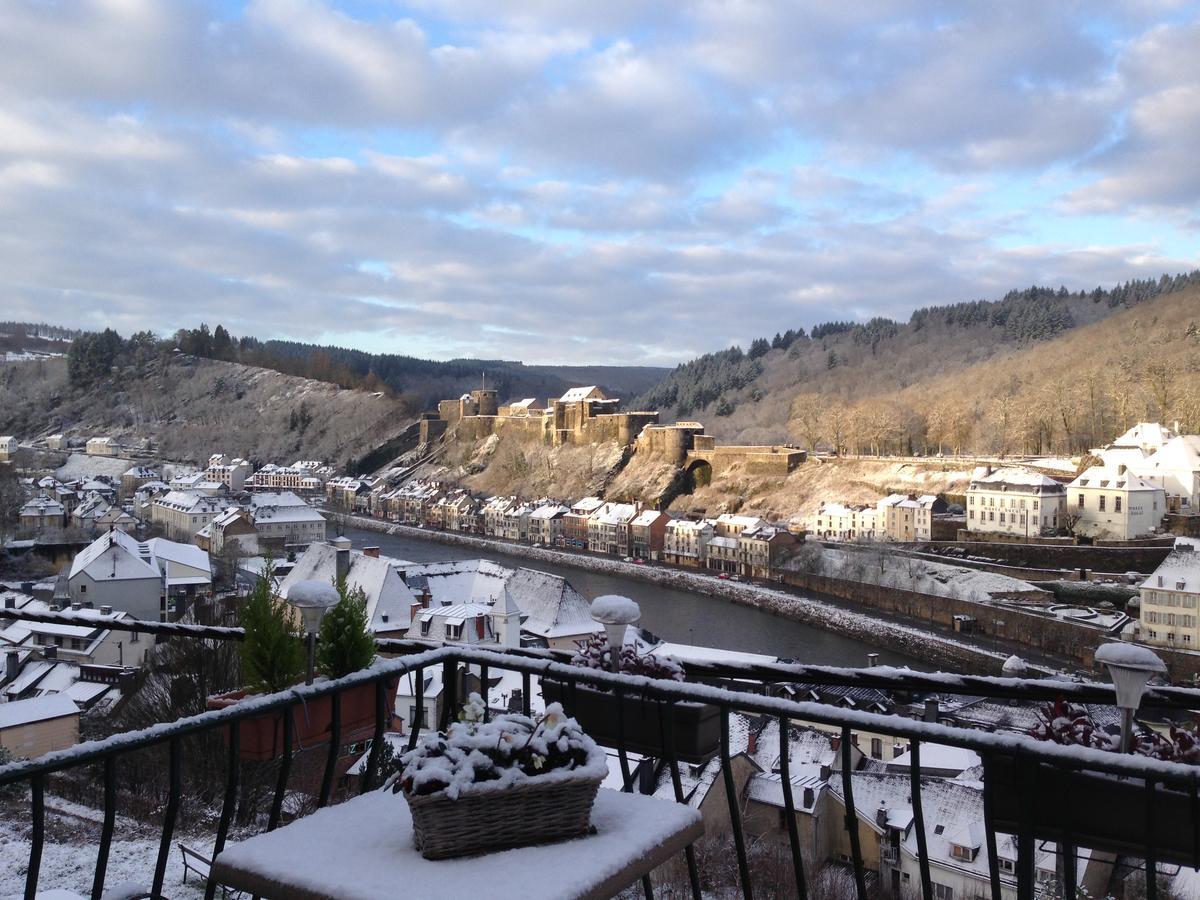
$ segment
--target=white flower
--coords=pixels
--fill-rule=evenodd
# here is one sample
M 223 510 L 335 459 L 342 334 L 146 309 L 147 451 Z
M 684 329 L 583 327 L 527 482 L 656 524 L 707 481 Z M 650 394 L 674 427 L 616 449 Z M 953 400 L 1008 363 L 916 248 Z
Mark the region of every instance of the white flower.
M 551 729 L 557 728 L 566 718 L 565 713 L 560 703 L 555 702 L 547 706 L 543 721 L 546 728 Z
M 486 709 L 484 702 L 478 693 L 471 693 L 467 701 L 464 705 L 459 717 L 462 722 L 475 723 L 483 721 Z
M 532 762 L 535 769 L 540 770 L 544 767 L 546 761 L 546 757 L 536 754 L 534 754 L 532 758 Z

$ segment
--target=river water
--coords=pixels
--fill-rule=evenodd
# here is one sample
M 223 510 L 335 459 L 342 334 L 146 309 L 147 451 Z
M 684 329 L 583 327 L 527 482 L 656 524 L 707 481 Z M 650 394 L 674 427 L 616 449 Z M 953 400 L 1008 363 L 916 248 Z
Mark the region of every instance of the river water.
M 627 596 L 638 602 L 642 611 L 641 626 L 665 640 L 789 658 L 808 664 L 866 666 L 868 653 L 879 652 L 881 664 L 904 665 L 928 671 L 929 665 L 879 646 L 838 635 L 752 608 L 735 604 L 709 596 L 650 584 L 634 579 L 569 567 L 559 567 L 530 559 L 398 535 L 348 528 L 346 532 L 356 550 L 366 546 L 379 546 L 382 554 L 418 563 L 486 557 L 508 567 L 525 567 L 563 576 L 588 599 L 609 593 Z

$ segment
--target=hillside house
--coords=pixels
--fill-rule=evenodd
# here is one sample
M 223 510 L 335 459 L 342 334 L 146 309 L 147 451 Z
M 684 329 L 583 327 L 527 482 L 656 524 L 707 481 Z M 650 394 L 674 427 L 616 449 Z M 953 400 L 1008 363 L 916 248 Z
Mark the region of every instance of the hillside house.
M 79 742 L 79 709 L 69 697 L 61 694 L 0 704 L 0 747 L 14 759 L 35 758 L 50 752 L 71 747 Z
M 1200 541 L 1179 537 L 1172 551 L 1163 562 L 1141 585 L 1139 590 L 1141 606 L 1140 622 L 1136 630 L 1137 637 L 1146 644 L 1195 650 L 1200 647 L 1200 551 Z
M 153 499 L 150 505 L 150 521 L 160 526 L 172 539 L 191 542 L 196 533 L 209 524 L 229 505 L 225 500 L 194 491 L 173 490 Z
M 141 465 L 128 468 L 121 476 L 118 498 L 124 500 L 132 498 L 140 487 L 148 483 L 160 480 L 160 474 L 157 470 Z
M 47 437 L 45 440 L 46 446 L 48 450 L 59 451 L 68 449 L 68 438 L 63 434 L 57 433 Z
M 69 600 L 85 607 L 110 607 L 115 611 L 124 611 L 136 618 L 153 621 L 166 620 L 169 602 L 180 603 L 211 592 L 211 570 L 207 554 L 190 544 L 181 544 L 159 538 L 143 542 L 115 529 L 104 534 L 74 557 L 67 579 Z
M 1012 537 L 1034 537 L 1056 530 L 1063 524 L 1068 492 L 1062 484 L 1046 476 L 1013 467 L 1003 468 L 979 467 L 974 472 L 966 496 L 966 525 L 969 532 L 986 535 L 997 534 Z
M 4 436 L 0 436 L 0 461 L 10 461 L 15 457 L 18 447 L 18 443 L 16 437 L 9 435 Z
M 251 465 L 246 459 L 236 458 L 227 460 L 219 454 L 216 459 L 211 459 L 204 473 L 206 480 L 219 483 L 231 492 L 240 492 L 245 489 L 246 482 L 253 470 Z
M 926 541 L 935 540 L 935 517 L 946 512 L 948 507 L 945 501 L 933 495 L 914 495 L 894 494 L 878 502 L 877 531 L 881 538 L 896 541 Z
M 287 547 L 307 546 L 315 542 L 326 541 L 326 518 L 292 491 L 256 493 L 251 495 L 249 511 L 253 520 L 260 548 L 269 547 L 280 551 Z
M 129 533 L 133 533 L 140 524 L 136 518 L 124 509 L 114 505 L 109 508 L 95 519 L 95 526 L 97 530 L 105 531 L 114 529 Z
M 110 457 L 118 455 L 119 448 L 115 441 L 110 437 L 104 436 L 97 436 L 88 439 L 85 446 L 86 455 Z
M 1128 468 L 1132 473 L 1163 489 L 1166 503 L 1166 512 L 1191 516 L 1200 515 L 1200 435 L 1180 435 L 1167 440 L 1158 450 L 1142 461 L 1132 463 Z
M 864 504 L 847 504 L 827 501 L 821 503 L 809 526 L 814 536 L 826 540 L 854 541 L 859 540 L 875 540 L 879 536 L 877 525 L 879 512 L 876 506 Z
M 1101 539 L 1125 541 L 1152 534 L 1160 527 L 1166 504 L 1163 489 L 1131 473 L 1124 464 L 1114 468 L 1093 466 L 1081 474 L 1067 486 L 1067 515 L 1078 517 L 1073 532 Z
M 230 507 L 217 516 L 208 526 L 196 534 L 196 543 L 213 555 L 219 555 L 228 552 L 249 556 L 259 555 L 260 551 L 258 530 L 251 512 L 241 507 Z M 207 538 L 207 546 L 202 542 Z
M 1122 465 L 1129 467 L 1138 465 L 1157 452 L 1175 436 L 1174 431 L 1158 423 L 1138 422 L 1106 447 L 1092 450 L 1092 455 L 1101 458 L 1105 467 L 1112 468 Z
M 33 498 L 21 507 L 18 518 L 21 531 L 27 533 L 39 533 L 47 531 L 60 529 L 64 527 L 66 516 L 65 507 L 60 501 L 44 497 Z

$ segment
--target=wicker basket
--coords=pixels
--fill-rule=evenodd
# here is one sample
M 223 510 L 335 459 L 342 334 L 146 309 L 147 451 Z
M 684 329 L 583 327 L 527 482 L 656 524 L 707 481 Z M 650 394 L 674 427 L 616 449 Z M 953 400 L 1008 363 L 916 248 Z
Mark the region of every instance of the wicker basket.
M 452 800 L 443 791 L 423 796 L 405 795 L 412 814 L 414 843 L 425 859 L 440 859 L 576 838 L 587 833 L 590 827 L 590 814 L 603 774 L 595 774 L 594 769 L 577 777 L 530 779 L 510 786 L 490 788 L 485 784 Z

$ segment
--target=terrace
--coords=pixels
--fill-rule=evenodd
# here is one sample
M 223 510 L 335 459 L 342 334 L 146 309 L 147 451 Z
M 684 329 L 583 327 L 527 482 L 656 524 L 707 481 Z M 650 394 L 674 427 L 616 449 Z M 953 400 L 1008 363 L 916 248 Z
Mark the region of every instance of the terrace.
M 95 855 L 91 897 L 103 895 L 118 812 L 120 773 L 154 756 L 167 770 L 158 853 L 153 870 L 144 873 L 146 896 L 161 897 L 189 769 L 213 772 L 206 790 L 219 807 L 212 858 L 224 850 L 249 778 L 268 783 L 269 811 L 256 824 L 264 831 L 283 827 L 289 787 L 304 773 L 292 751 L 293 714 L 319 698 L 329 697 L 334 713 L 327 751 L 312 775 L 312 798 L 317 809 L 347 798 L 335 775 L 343 741 L 338 713 L 346 691 L 367 684 L 374 685 L 375 726 L 369 761 L 354 790 L 362 794 L 379 789 L 378 762 L 387 720 L 388 683 L 413 672 L 420 706 L 424 672 L 437 668 L 443 688 L 439 725 L 445 725 L 461 702 L 459 671 L 469 665 L 485 683 L 491 672 L 509 671 L 522 682 L 521 702 L 528 713 L 533 677 L 561 682 L 568 713 L 580 688 L 601 688 L 623 697 L 651 706 L 662 729 L 662 768 L 675 802 L 687 803 L 683 785 L 693 771 L 678 758 L 673 711 L 679 704 L 698 703 L 717 707 L 720 735 L 711 771 L 727 805 L 729 844 L 727 867 L 742 896 L 829 896 L 818 886 L 814 862 L 803 849 L 797 815 L 811 803 L 806 772 L 792 775 L 790 740 L 795 723 L 810 723 L 841 733 L 831 785 L 843 802 L 848 894 L 862 900 L 888 887 L 884 873 L 899 863 L 900 845 L 909 846 L 919 865 L 919 890 L 924 900 L 935 898 L 930 846 L 943 840 L 925 816 L 937 801 L 922 795 L 940 789 L 921 770 L 921 748 L 930 744 L 973 751 L 982 762 L 982 828 L 976 852 L 993 900 L 1027 900 L 1045 893 L 1039 878 L 1050 846 L 1064 884 L 1076 884 L 1079 861 L 1104 852 L 1160 873 L 1166 865 L 1200 868 L 1200 768 L 1141 756 L 1046 743 L 1020 734 L 993 733 L 770 695 L 772 685 L 791 684 L 1047 702 L 1062 698 L 1081 704 L 1115 704 L 1114 688 L 1105 684 L 918 673 L 884 668 L 848 669 L 815 666 L 693 663 L 688 675 L 710 683 L 659 681 L 570 666 L 562 652 L 434 647 L 418 641 L 383 640 L 379 650 L 389 655 L 371 668 L 335 681 L 305 686 L 0 767 L 0 790 L 15 786 L 27 796 L 32 837 L 24 896 L 37 895 L 46 840 L 46 797 L 50 780 L 70 771 L 95 773 L 103 792 L 103 818 Z M 758 862 L 734 762 L 738 754 L 730 717 L 745 713 L 778 724 L 778 787 L 781 828 L 777 845 L 784 864 L 768 870 Z M 909 747 L 907 774 L 879 777 L 907 779 L 909 808 L 896 843 L 883 842 L 873 858 L 863 845 L 865 818 L 853 800 L 856 732 L 888 736 Z M 283 736 L 281 757 L 265 769 L 249 770 L 238 752 L 246 727 L 264 715 L 281 716 Z M 239 630 L 163 623 L 114 623 L 114 627 L 170 637 L 239 640 Z M 1200 690 L 1150 687 L 1143 703 L 1179 713 L 1200 707 Z M 636 772 L 623 733 L 627 725 L 618 712 L 614 745 L 625 791 L 635 789 Z M 691 845 L 678 862 L 692 897 L 710 889 Z M 70 613 L 17 614 L 24 619 L 67 622 Z M 656 872 L 642 880 L 642 890 L 651 898 L 661 876 Z M 1152 900 L 1159 894 L 1158 878 L 1146 878 L 1145 893 Z M 419 720 L 406 737 L 411 748 L 422 731 Z M 209 880 L 205 897 L 212 898 L 220 885 Z

